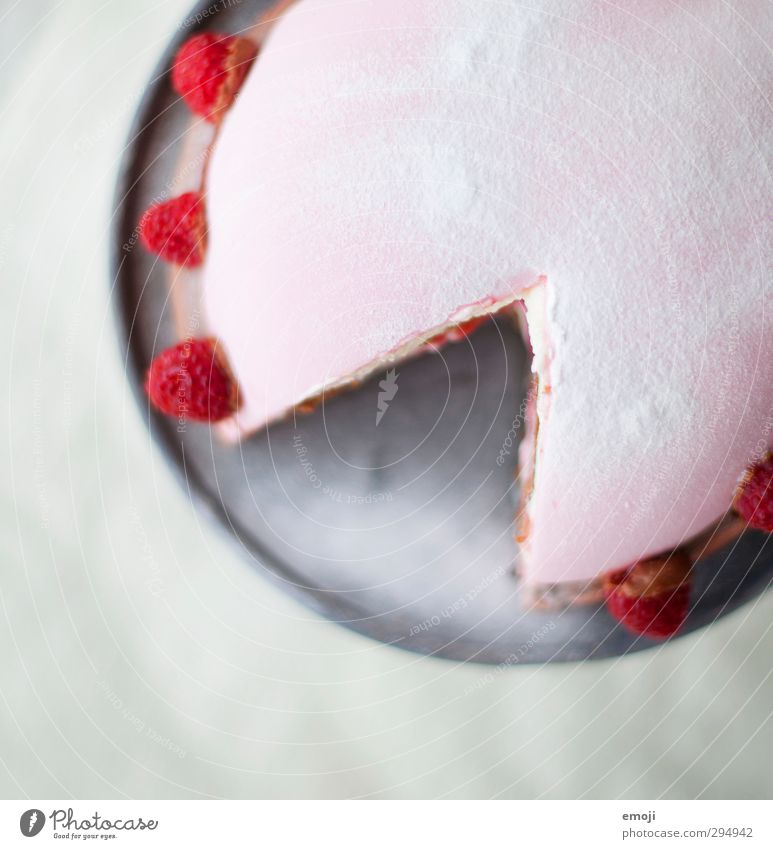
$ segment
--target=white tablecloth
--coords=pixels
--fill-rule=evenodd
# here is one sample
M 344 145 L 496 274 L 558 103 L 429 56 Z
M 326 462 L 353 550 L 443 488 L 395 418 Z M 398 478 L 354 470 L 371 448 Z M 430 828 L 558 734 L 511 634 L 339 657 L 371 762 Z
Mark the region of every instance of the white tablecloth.
M 761 753 L 773 750 L 773 682 L 771 678 L 773 593 L 697 635 L 622 661 L 497 671 L 416 657 L 372 643 L 318 619 L 262 582 L 233 550 L 201 524 L 150 441 L 130 398 L 116 347 L 108 302 L 107 233 L 115 168 L 136 102 L 164 45 L 187 12 L 188 0 L 90 0 L 6 4 L 0 33 L 2 129 L 0 133 L 0 263 L 5 299 L 0 315 L 8 420 L 3 463 L 0 604 L 0 796 L 64 797 L 770 797 L 773 773 Z

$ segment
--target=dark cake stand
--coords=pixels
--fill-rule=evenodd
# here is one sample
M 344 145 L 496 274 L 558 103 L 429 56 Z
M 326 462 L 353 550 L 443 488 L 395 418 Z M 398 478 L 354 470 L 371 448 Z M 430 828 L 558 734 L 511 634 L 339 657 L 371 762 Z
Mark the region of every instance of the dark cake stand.
M 168 69 L 178 44 L 197 30 L 195 25 L 181 29 L 160 63 L 136 115 L 120 169 L 114 209 L 111 284 L 122 354 L 141 414 L 184 487 L 261 575 L 327 618 L 377 640 L 412 651 L 453 659 L 507 665 L 611 657 L 657 645 L 627 633 L 599 606 L 580 606 L 549 613 L 525 604 L 513 568 L 517 553 L 513 537 L 513 514 L 518 495 L 514 473 L 517 444 L 523 430 L 517 415 L 526 391 L 528 356 L 513 327 L 502 321 L 489 323 L 467 340 L 401 365 L 395 395 L 377 425 L 380 374 L 356 391 L 325 402 L 315 413 L 289 420 L 234 447 L 219 442 L 206 426 L 191 425 L 180 434 L 175 423 L 150 411 L 140 384 L 153 355 L 176 339 L 165 269 L 136 245 L 135 226 L 146 205 L 164 193 L 178 165 L 189 113 L 170 88 Z M 706 625 L 764 591 L 773 579 L 773 541 L 761 534 L 748 533 L 702 562 L 696 573 L 692 610 L 683 634 Z M 251 25 L 271 3 L 258 0 L 222 5 L 202 23 L 206 28 L 236 33 Z M 213 7 L 205 0 L 190 15 Z

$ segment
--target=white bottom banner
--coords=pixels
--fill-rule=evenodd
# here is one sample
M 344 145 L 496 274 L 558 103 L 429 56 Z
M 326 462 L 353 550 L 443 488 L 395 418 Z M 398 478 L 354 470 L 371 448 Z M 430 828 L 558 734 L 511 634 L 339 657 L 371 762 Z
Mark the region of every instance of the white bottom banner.
M 479 847 L 485 843 L 495 847 L 550 846 L 582 847 L 661 846 L 773 847 L 773 805 L 766 801 L 673 801 L 651 802 L 597 801 L 361 801 L 72 801 L 0 801 L 0 846 L 95 845 L 162 847 L 321 847 L 383 849 L 423 846 L 446 849 Z

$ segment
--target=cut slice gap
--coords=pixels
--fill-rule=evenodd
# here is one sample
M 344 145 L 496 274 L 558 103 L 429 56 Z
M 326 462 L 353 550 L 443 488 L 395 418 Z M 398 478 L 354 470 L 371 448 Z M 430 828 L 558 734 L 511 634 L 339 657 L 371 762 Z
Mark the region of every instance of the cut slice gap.
M 328 381 L 303 393 L 293 406 L 262 426 L 287 419 L 290 415 L 310 413 L 322 403 L 348 391 L 354 390 L 364 382 L 382 371 L 388 371 L 424 353 L 437 352 L 448 343 L 461 341 L 488 319 L 495 316 L 522 313 L 527 309 L 524 305 L 530 297 L 530 293 L 545 286 L 545 277 L 539 277 L 529 287 L 503 298 L 486 297 L 474 303 L 465 305 L 456 310 L 444 323 L 417 333 L 399 343 L 393 348 L 345 376 Z M 233 420 L 218 424 L 219 433 L 226 441 L 234 442 L 262 429 L 242 426 L 237 413 Z M 532 336 L 542 332 L 540 328 L 531 329 Z M 538 350 L 544 349 L 541 342 Z

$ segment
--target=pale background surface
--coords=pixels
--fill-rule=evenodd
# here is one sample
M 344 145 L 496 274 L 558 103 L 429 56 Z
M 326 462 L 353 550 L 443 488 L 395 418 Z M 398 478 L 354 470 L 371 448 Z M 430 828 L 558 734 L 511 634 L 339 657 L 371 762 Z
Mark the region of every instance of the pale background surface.
M 78 0 L 10 4 L 1 6 L 0 265 L 6 300 L 0 316 L 9 429 L 3 454 L 0 598 L 0 797 L 106 797 L 771 797 L 773 775 L 764 753 L 773 751 L 772 594 L 695 636 L 623 661 L 500 671 L 420 658 L 379 646 L 317 619 L 258 578 L 223 541 L 200 523 L 141 425 L 123 376 L 109 312 L 106 251 L 114 173 L 134 107 L 160 53 L 188 10 L 189 0 Z

